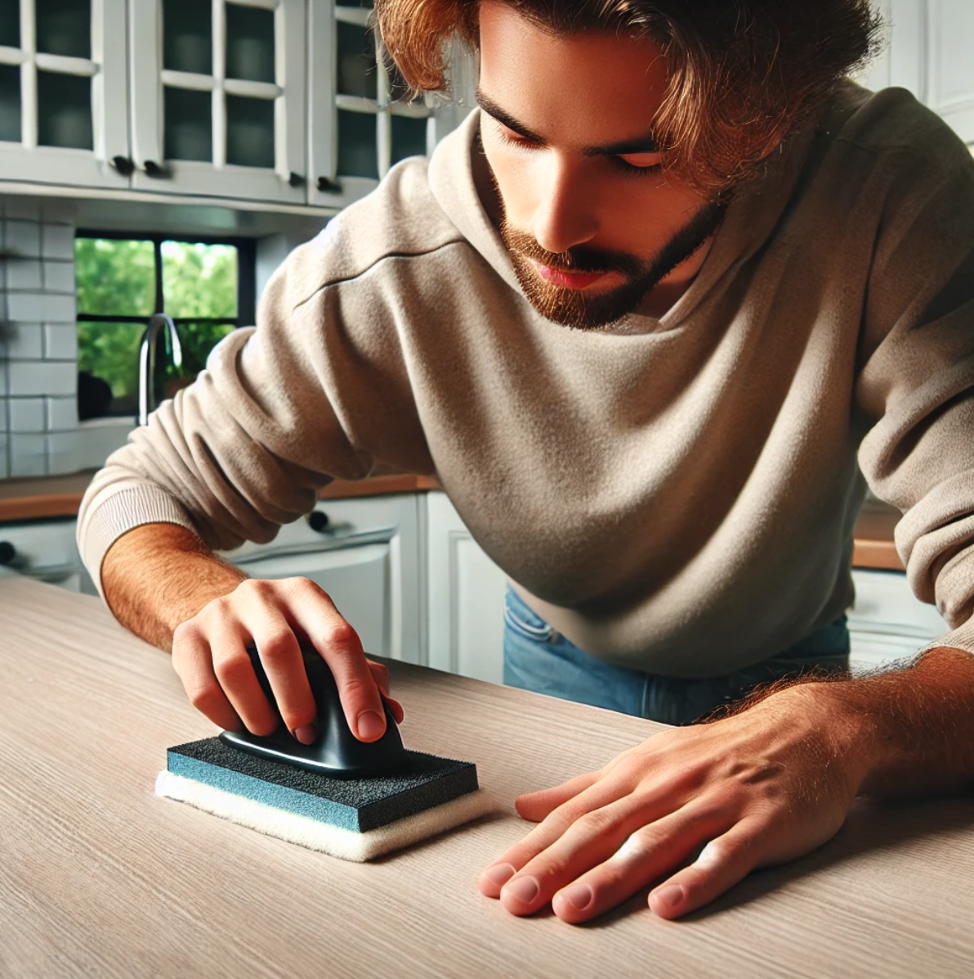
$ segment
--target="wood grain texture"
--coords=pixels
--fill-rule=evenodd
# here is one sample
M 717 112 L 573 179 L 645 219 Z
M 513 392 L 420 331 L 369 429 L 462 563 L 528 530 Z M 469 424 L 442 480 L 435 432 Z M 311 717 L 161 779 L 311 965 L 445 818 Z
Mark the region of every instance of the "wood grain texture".
M 168 746 L 218 733 L 188 702 L 167 655 L 124 633 L 98 601 L 12 576 L 0 579 L 0 972 L 3 979 L 185 977 L 475 977 L 634 976 L 673 977 L 970 977 L 974 972 L 974 802 L 968 798 L 885 805 L 860 800 L 836 839 L 799 862 L 753 874 L 715 904 L 683 921 L 666 922 L 646 908 L 646 890 L 590 926 L 571 927 L 547 912 L 519 920 L 479 893 L 475 883 L 481 869 L 530 829 L 513 811 L 514 796 L 600 767 L 616 753 L 661 729 L 653 722 L 392 662 L 392 689 L 407 711 L 402 733 L 408 747 L 477 762 L 482 785 L 497 797 L 503 812 L 370 865 L 349 864 L 260 834 L 152 794 L 154 777 L 164 765 Z

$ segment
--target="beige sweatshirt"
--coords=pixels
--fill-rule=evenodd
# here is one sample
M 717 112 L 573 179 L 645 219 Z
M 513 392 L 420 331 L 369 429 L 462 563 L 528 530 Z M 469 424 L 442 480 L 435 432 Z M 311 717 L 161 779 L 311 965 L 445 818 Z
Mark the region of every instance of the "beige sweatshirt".
M 215 349 L 195 383 L 162 405 L 97 474 L 82 502 L 77 540 L 96 581 L 105 552 L 122 533 L 147 522 L 168 521 L 194 530 L 214 549 L 272 540 L 281 525 L 309 511 L 326 482 L 394 473 L 435 474 L 472 534 L 534 609 L 583 650 L 608 662 L 671 676 L 718 676 L 773 655 L 841 614 L 853 601 L 850 565 L 853 527 L 866 485 L 903 512 L 895 538 L 916 595 L 937 605 L 953 630 L 936 643 L 974 650 L 974 159 L 944 123 L 901 88 L 871 94 L 848 83 L 818 124 L 789 140 L 766 177 L 736 196 L 697 280 L 661 320 L 633 315 L 602 331 L 578 331 L 542 319 L 522 295 L 506 252 L 475 191 L 477 111 L 427 159 L 404 160 L 369 197 L 349 207 L 287 259 L 263 291 L 256 328 L 238 329 Z

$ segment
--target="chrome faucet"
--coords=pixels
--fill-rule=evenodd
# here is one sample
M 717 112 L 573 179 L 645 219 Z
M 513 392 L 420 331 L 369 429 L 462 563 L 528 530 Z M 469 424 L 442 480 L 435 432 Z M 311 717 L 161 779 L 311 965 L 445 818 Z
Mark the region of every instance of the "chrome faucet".
M 182 353 L 178 332 L 171 317 L 163 313 L 157 313 L 151 317 L 141 340 L 139 359 L 139 424 L 145 426 L 148 421 L 148 416 L 155 407 L 154 378 L 156 339 L 161 329 L 166 328 L 174 366 L 178 367 L 182 366 Z

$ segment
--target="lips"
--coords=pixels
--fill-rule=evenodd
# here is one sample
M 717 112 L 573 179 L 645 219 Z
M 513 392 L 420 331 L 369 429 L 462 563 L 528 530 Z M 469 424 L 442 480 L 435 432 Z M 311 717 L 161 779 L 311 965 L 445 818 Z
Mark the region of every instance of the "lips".
M 603 278 L 608 273 L 590 273 L 570 272 L 545 266 L 539 263 L 534 263 L 539 274 L 545 281 L 563 288 L 578 289 L 583 289 Z

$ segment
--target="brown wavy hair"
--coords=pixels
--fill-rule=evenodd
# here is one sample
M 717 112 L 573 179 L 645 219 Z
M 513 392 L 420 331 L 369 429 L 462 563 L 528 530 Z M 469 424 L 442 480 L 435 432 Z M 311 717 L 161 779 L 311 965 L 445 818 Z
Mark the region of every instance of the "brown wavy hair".
M 667 63 L 669 85 L 655 122 L 657 139 L 665 153 L 666 165 L 703 193 L 716 197 L 759 172 L 766 156 L 822 106 L 842 77 L 865 62 L 877 49 L 881 23 L 867 0 L 500 0 L 553 36 L 572 36 L 595 30 L 654 40 L 662 49 Z M 478 0 L 375 0 L 375 18 L 385 47 L 414 93 L 447 90 L 446 42 L 455 37 L 476 50 L 479 38 Z

